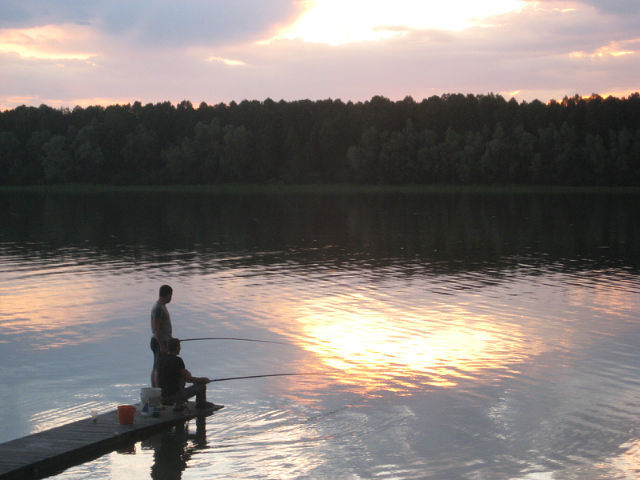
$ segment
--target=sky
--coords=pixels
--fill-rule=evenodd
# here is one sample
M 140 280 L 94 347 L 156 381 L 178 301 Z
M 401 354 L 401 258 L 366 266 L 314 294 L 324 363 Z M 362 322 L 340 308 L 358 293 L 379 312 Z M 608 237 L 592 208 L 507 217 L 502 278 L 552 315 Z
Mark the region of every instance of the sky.
M 340 99 L 344 101 L 365 101 L 378 94 L 397 101 L 409 96 L 417 100 L 447 93 L 480 94 L 494 93 L 521 101 L 561 99 L 565 96 L 598 94 L 623 97 L 640 90 L 640 0 L 436 0 L 111 0 L 0 0 L 0 111 L 22 105 L 64 107 L 172 101 L 213 104 L 257 100 Z

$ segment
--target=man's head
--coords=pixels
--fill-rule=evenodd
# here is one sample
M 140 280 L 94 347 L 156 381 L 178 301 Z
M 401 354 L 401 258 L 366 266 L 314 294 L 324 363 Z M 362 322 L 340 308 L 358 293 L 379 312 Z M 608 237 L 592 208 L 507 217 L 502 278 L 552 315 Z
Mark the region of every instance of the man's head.
M 180 345 L 180 340 L 176 338 L 170 338 L 167 344 L 168 353 L 177 354 L 180 352 L 181 344 Z
M 165 300 L 165 303 L 169 303 L 170 299 L 171 301 L 172 293 L 173 291 L 171 286 L 167 285 L 162 285 L 159 290 L 159 297 Z

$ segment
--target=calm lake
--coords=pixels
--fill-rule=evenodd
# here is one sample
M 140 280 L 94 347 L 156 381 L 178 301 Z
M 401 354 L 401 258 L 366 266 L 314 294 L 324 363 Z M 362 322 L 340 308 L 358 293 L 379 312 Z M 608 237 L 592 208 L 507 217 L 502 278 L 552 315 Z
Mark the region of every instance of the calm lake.
M 151 307 L 163 282 L 174 286 L 173 301 L 168 305 L 176 337 L 239 337 L 283 342 L 278 344 L 220 340 L 184 342 L 182 356 L 192 373 L 213 378 L 291 372 L 318 372 L 324 375 L 276 377 L 214 383 L 209 386 L 209 400 L 227 405 L 198 428 L 194 420 L 183 430 L 168 432 L 60 473 L 58 479 L 274 478 L 363 479 L 632 479 L 640 475 L 640 197 L 631 193 L 490 192 L 266 193 L 159 192 L 33 193 L 4 191 L 0 201 L 0 443 L 139 400 L 140 387 L 148 386 L 152 355 L 149 347 Z

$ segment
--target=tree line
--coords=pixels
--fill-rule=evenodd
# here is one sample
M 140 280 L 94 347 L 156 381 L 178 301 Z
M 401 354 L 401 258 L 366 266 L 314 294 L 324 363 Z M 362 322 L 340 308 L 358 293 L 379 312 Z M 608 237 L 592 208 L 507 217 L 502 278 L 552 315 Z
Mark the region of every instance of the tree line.
M 76 183 L 129 185 L 152 184 L 287 183 L 431 184 L 640 185 L 640 93 L 635 93 L 625 98 L 569 97 L 548 103 L 507 101 L 500 95 L 445 94 L 417 102 L 410 97 L 395 102 L 381 96 L 357 103 L 335 100 L 276 102 L 272 100 L 193 106 L 190 102 L 101 106 L 69 109 L 23 106 L 0 113 L 0 185 L 24 185 Z

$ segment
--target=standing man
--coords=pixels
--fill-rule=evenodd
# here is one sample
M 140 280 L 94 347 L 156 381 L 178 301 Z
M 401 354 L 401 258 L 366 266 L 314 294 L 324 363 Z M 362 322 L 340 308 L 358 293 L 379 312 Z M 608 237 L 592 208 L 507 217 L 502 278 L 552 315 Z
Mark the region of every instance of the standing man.
M 158 387 L 158 366 L 160 355 L 168 353 L 168 341 L 172 338 L 172 326 L 169 312 L 166 306 L 172 300 L 172 287 L 168 285 L 162 285 L 159 290 L 159 297 L 157 301 L 153 306 L 151 312 L 151 326 L 152 336 L 150 346 L 154 356 L 153 368 L 151 376 L 151 383 L 152 387 Z

